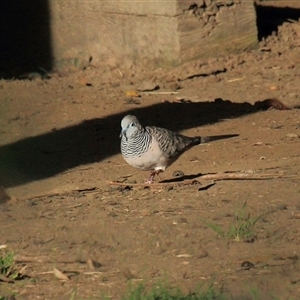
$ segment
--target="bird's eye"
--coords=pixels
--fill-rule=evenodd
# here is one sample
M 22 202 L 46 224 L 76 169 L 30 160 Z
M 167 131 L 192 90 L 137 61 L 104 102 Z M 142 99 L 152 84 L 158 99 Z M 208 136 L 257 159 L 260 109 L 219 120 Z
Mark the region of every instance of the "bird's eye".
M 130 127 L 134 127 L 135 125 L 135 123 L 133 121 L 130 125 Z

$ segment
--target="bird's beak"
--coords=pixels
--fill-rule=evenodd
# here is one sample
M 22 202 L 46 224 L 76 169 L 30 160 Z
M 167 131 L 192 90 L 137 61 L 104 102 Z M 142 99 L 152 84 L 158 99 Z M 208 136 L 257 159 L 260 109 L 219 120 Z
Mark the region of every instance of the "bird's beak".
M 123 135 L 127 141 L 126 130 L 122 129 L 122 130 L 119 137 L 122 138 Z

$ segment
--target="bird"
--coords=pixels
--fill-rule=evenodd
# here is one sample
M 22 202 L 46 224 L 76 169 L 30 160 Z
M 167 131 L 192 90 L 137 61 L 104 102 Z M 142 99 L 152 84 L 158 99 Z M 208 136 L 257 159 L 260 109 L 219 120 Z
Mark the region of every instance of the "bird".
M 145 182 L 150 184 L 153 183 L 155 176 L 164 171 L 173 163 L 185 152 L 194 146 L 204 143 L 209 142 L 209 137 L 204 137 L 198 136 L 194 137 L 190 137 L 171 131 L 167 129 L 153 126 L 142 126 L 136 116 L 132 115 L 127 115 L 122 119 L 121 124 L 122 129 L 120 134 L 121 142 L 121 153 L 125 161 L 130 165 L 136 169 L 150 171 L 149 179 Z

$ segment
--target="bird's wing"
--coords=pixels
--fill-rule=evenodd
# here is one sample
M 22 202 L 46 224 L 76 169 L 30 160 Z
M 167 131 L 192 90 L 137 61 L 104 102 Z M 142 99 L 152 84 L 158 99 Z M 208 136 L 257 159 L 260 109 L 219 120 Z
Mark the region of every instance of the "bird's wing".
M 166 129 L 152 126 L 149 126 L 145 128 L 151 135 L 154 140 L 158 143 L 159 147 L 165 156 L 171 159 L 180 156 L 184 152 L 193 146 L 201 143 L 201 137 L 189 137 L 170 131 Z

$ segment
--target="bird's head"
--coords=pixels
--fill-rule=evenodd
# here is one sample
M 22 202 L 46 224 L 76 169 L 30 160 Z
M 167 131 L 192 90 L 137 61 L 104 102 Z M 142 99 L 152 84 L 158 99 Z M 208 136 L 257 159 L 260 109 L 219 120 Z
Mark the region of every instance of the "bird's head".
M 138 134 L 138 133 L 142 128 L 138 120 L 135 116 L 131 115 L 127 115 L 122 119 L 121 124 L 122 129 L 121 132 L 120 137 L 122 137 L 124 136 L 126 140 L 129 138 L 133 137 Z

